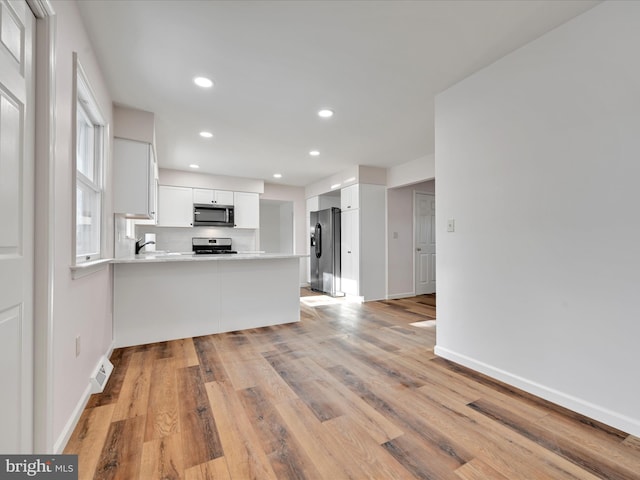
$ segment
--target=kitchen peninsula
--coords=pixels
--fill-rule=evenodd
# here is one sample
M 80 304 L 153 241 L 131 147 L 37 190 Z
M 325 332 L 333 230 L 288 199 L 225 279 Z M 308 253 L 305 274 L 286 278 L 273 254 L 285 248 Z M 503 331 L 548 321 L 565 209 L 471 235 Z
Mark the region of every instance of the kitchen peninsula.
M 299 321 L 299 261 L 307 255 L 283 254 L 190 255 L 165 253 L 141 255 L 114 260 L 114 338 L 116 347 L 121 347 L 295 322 Z

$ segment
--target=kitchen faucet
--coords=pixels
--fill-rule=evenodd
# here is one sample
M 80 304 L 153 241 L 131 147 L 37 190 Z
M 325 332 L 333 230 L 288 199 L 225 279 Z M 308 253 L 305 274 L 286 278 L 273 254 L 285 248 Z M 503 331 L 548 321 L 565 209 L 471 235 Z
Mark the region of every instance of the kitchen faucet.
M 143 238 L 141 238 L 135 242 L 135 254 L 137 255 L 139 254 L 141 249 L 146 245 L 150 244 L 154 244 L 157 242 L 153 241 L 149 241 L 144 243 L 140 243 L 143 241 Z

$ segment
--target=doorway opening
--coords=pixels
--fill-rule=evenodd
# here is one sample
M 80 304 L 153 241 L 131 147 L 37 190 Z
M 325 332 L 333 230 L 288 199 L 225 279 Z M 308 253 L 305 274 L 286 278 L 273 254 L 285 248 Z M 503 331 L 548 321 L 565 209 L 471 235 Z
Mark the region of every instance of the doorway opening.
M 387 284 L 387 298 L 392 299 L 407 298 L 426 293 L 428 291 L 421 291 L 417 281 L 421 266 L 417 262 L 417 248 L 423 248 L 416 244 L 416 223 L 415 214 L 416 210 L 416 194 L 427 194 L 435 198 L 435 179 L 388 189 L 387 194 L 387 229 L 388 233 L 387 250 L 388 271 Z M 428 235 L 433 242 L 434 253 L 430 270 L 432 277 L 430 281 L 430 293 L 435 292 L 435 252 L 435 231 L 433 228 Z M 432 216 L 435 220 L 435 211 Z

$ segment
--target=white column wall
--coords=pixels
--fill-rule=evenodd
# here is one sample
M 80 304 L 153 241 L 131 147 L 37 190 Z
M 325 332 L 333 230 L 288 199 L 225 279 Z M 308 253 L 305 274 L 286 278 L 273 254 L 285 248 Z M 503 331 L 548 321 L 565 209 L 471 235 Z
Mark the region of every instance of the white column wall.
M 57 452 L 63 447 L 75 424 L 89 395 L 90 377 L 100 358 L 109 352 L 112 344 L 112 270 L 110 266 L 82 278 L 72 279 L 70 268 L 72 261 L 71 249 L 75 211 L 72 207 L 72 192 L 75 187 L 72 182 L 72 151 L 76 148 L 73 142 L 71 113 L 74 107 L 72 53 L 76 52 L 92 88 L 111 135 L 112 119 L 112 101 L 77 8 L 76 2 L 54 1 L 53 5 L 56 15 L 55 88 L 55 201 L 54 266 L 53 279 L 52 326 L 53 330 L 51 342 L 52 351 L 51 382 L 52 386 L 52 439 L 46 439 L 46 448 Z M 104 222 L 108 257 L 113 253 L 113 223 L 111 185 L 111 138 L 109 138 L 109 153 L 106 160 L 105 173 Z M 81 353 L 76 357 L 75 336 L 81 336 Z
M 637 354 L 640 337 L 640 274 L 640 187 L 640 65 L 637 54 L 640 43 L 640 2 L 610 2 L 600 5 L 475 74 L 439 95 L 436 100 L 436 119 L 438 331 L 436 353 L 636 435 L 640 435 L 640 384 L 637 380 Z M 446 223 L 454 217 L 456 232 L 447 234 Z

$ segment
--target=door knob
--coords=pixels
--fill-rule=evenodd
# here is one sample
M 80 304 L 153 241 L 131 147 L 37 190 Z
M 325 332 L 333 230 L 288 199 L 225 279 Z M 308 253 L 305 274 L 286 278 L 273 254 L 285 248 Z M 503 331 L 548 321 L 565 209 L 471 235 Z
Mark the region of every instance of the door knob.
M 419 248 L 415 249 L 419 252 L 421 251 L 421 248 Z

